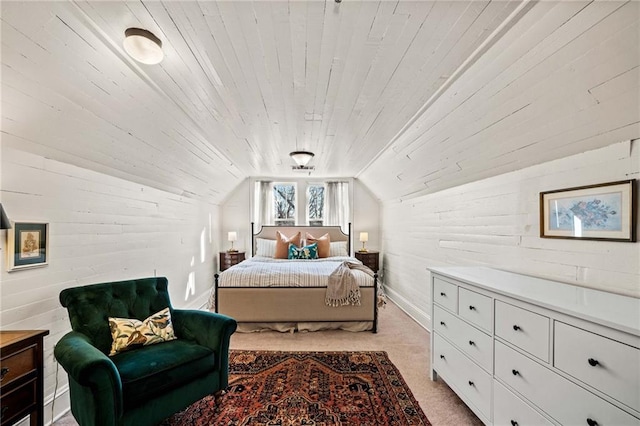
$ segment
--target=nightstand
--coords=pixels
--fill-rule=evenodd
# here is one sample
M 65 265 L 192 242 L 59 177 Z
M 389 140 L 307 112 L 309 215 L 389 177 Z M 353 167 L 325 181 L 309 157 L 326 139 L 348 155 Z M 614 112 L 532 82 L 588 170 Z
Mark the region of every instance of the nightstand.
M 362 262 L 366 266 L 373 270 L 373 272 L 377 273 L 379 266 L 379 251 L 369 251 L 365 252 L 357 251 L 355 253 L 355 257 Z
M 43 337 L 49 334 L 49 330 L 22 330 L 18 331 L 0 331 L 0 386 L 1 422 L 3 426 L 12 425 L 29 414 L 31 426 L 42 426 L 44 422 L 43 383 Z
M 245 260 L 245 252 L 229 252 L 225 251 L 219 253 L 219 260 L 220 271 L 223 271 Z

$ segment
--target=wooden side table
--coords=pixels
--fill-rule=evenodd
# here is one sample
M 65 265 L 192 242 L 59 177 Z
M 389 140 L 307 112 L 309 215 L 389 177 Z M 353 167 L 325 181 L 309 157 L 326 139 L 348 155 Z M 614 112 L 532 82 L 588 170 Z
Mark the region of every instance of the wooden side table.
M 377 273 L 379 266 L 379 251 L 369 251 L 365 252 L 357 251 L 355 253 L 355 257 L 362 262 L 366 266 L 373 270 L 374 273 Z
M 223 271 L 245 260 L 245 252 L 230 252 L 226 251 L 224 252 L 220 252 L 219 254 L 220 260 L 219 258 L 220 271 Z
M 11 426 L 28 415 L 30 415 L 30 426 L 42 426 L 44 419 L 43 388 L 43 337 L 49 334 L 48 330 L 19 330 L 14 331 L 0 331 L 0 397 L 1 413 L 0 422 L 1 426 Z

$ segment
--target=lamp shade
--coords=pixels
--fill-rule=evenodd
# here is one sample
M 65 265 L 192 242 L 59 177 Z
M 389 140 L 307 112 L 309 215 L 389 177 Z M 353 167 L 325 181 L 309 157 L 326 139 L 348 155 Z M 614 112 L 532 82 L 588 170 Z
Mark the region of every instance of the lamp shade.
M 359 241 L 362 242 L 368 242 L 368 232 L 361 232 L 360 234 Z
M 232 241 L 237 241 L 237 232 L 233 231 L 232 232 L 228 232 L 228 241 L 234 242 Z
M 0 204 L 0 229 L 9 229 L 12 227 L 10 221 L 7 216 L 1 203 Z
M 296 163 L 298 166 L 303 167 L 307 165 L 314 156 L 315 155 L 311 152 L 305 151 L 294 151 L 289 154 Z
M 162 48 L 162 41 L 149 31 L 138 28 L 128 28 L 125 32 L 125 39 L 123 43 L 123 46 L 126 52 L 134 59 L 139 62 L 150 65 L 157 64 L 162 61 L 164 54 Z

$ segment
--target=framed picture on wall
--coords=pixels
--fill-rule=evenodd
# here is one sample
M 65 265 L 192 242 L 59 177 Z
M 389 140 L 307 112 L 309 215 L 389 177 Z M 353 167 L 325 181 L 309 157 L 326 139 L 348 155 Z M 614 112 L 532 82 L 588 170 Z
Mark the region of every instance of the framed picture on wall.
M 48 223 L 32 222 L 22 222 L 14 221 L 8 233 L 7 267 L 9 271 L 13 271 L 23 269 L 37 267 L 46 266 L 48 262 L 48 254 L 49 250 L 48 245 L 49 240 L 48 233 Z
M 631 242 L 636 242 L 636 217 L 637 213 L 636 186 L 636 180 L 627 180 L 542 192 L 540 194 L 540 237 L 547 238 L 555 238 Z

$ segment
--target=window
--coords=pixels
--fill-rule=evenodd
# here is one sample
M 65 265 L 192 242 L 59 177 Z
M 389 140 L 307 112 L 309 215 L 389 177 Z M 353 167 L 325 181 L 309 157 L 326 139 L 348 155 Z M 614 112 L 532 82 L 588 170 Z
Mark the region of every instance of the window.
M 350 206 L 349 193 L 349 182 L 337 181 L 310 181 L 303 180 L 274 182 L 263 180 L 256 180 L 253 196 L 254 222 L 258 227 L 265 225 L 290 226 L 303 225 L 315 226 L 340 225 L 346 233 L 348 227 Z M 301 188 L 301 194 L 298 194 L 298 188 Z
M 274 220 L 276 225 L 287 226 L 294 226 L 296 223 L 296 185 L 293 183 L 275 183 L 273 186 L 274 212 Z
M 324 193 L 325 189 L 323 184 L 309 184 L 307 188 L 307 223 L 311 226 L 322 226 L 324 218 Z

